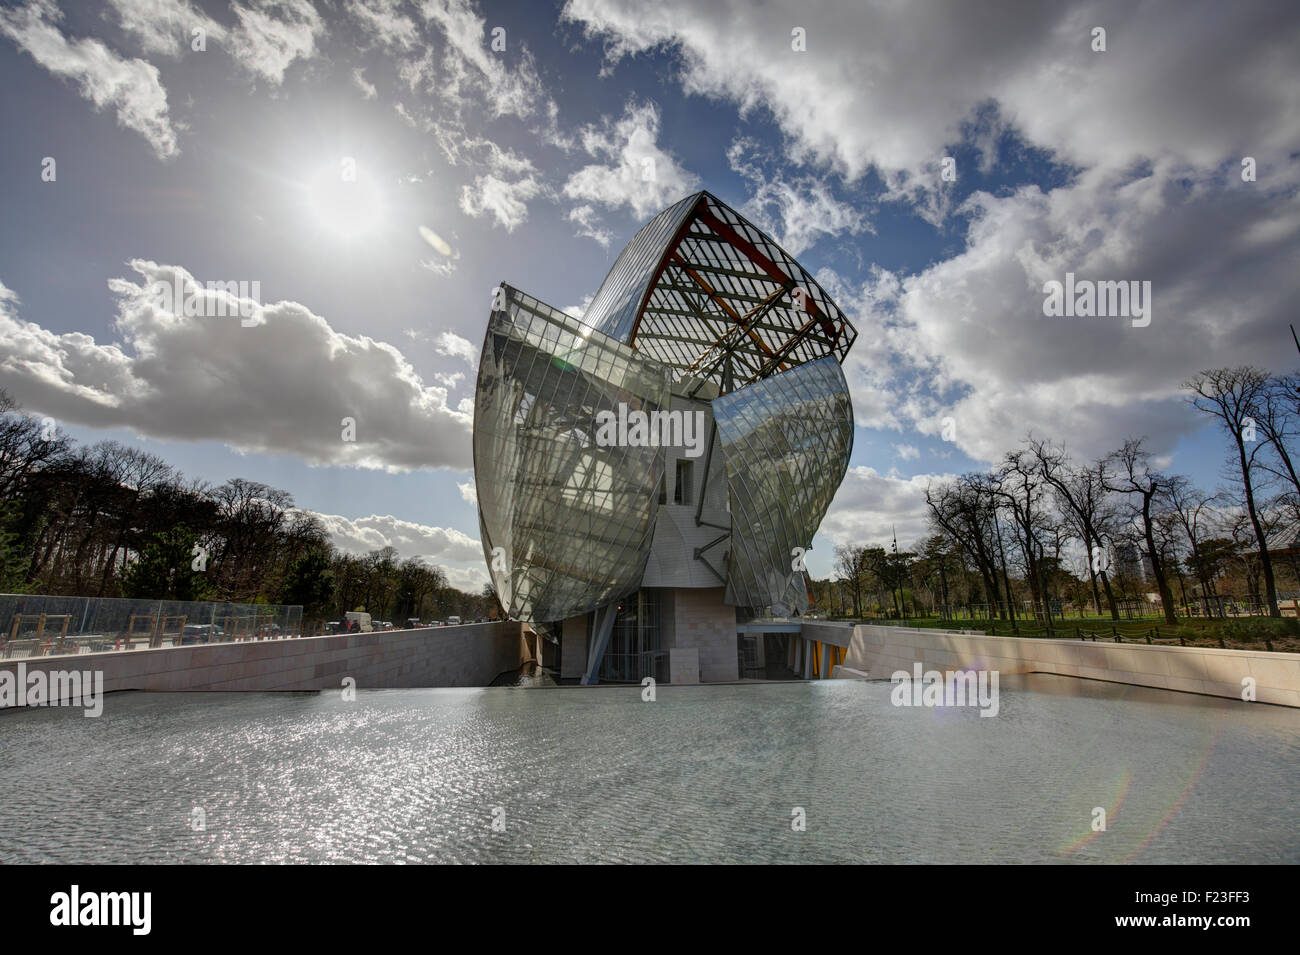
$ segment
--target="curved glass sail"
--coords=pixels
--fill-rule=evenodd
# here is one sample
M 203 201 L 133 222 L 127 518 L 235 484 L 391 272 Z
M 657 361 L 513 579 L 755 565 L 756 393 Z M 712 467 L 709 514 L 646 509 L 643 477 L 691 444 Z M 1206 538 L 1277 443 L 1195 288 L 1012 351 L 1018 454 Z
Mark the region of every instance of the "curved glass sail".
M 685 197 L 656 216 L 641 229 L 618 258 L 584 315 L 584 322 L 681 373 L 711 380 L 723 392 L 831 354 L 842 361 L 854 341 L 856 330 L 813 277 L 768 235 L 707 191 Z
M 636 320 L 639 307 L 649 284 L 658 278 L 666 252 L 671 249 L 678 232 L 699 201 L 701 194 L 697 193 L 686 197 L 659 213 L 642 228 L 619 256 L 586 310 L 583 322 L 621 342 L 628 342 Z
M 728 482 L 732 525 L 725 600 L 728 604 L 758 609 L 770 606 L 776 615 L 807 611 L 808 599 L 803 572 L 794 569 L 800 553 L 807 550 L 845 474 L 852 449 L 853 421 L 848 387 L 838 362 L 831 356 L 791 369 L 712 400 Z
M 606 441 L 598 432 L 601 412 L 656 411 L 668 402 L 668 370 L 607 336 L 513 288 L 502 286 L 505 307 L 492 313 L 481 359 L 475 402 L 474 459 L 482 544 L 494 585 L 508 616 L 525 621 L 553 621 L 595 609 L 637 588 L 651 545 L 656 494 L 664 468 L 661 448 Z
M 853 326 L 812 276 L 764 232 L 707 191 L 688 195 L 653 218 L 621 253 L 580 321 L 506 285 L 489 321 L 477 382 L 473 443 L 481 538 L 490 573 L 505 612 L 512 618 L 543 624 L 606 607 L 641 586 L 654 537 L 666 456 L 654 440 L 639 443 L 629 430 L 612 443 L 601 430 L 602 416 L 670 411 L 670 400 L 713 401 L 732 524 L 709 547 L 729 537 L 725 603 L 786 612 L 809 605 L 797 549 L 807 549 L 847 468 L 854 430 L 849 395 L 840 366 L 857 336 Z

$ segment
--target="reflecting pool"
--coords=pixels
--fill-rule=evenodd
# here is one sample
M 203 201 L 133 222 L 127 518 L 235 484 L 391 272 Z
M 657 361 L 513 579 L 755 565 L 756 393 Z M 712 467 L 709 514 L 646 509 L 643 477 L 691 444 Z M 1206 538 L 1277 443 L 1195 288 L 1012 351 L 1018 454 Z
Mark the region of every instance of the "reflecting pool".
M 895 708 L 888 683 L 845 681 L 658 688 L 655 702 L 643 702 L 641 687 L 451 689 L 359 691 L 351 703 L 338 692 L 290 694 L 117 694 L 107 697 L 102 718 L 86 719 L 80 709 L 41 709 L 0 715 L 0 862 L 783 862 L 1300 863 L 1300 710 L 1048 676 L 1004 677 L 997 718 L 980 718 L 977 708 Z M 1097 808 L 1106 811 L 1106 831 L 1092 829 Z

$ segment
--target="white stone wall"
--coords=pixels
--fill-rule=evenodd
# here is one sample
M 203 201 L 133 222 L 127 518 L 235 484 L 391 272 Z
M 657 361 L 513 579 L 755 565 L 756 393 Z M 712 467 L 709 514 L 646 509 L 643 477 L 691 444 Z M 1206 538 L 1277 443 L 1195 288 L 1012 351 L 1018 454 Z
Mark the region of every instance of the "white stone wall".
M 943 670 L 964 668 L 995 669 L 1003 673 L 1048 673 L 1225 697 L 1242 700 L 1243 678 L 1254 678 L 1256 701 L 1300 707 L 1300 654 L 1059 639 L 970 635 L 918 628 L 857 625 L 843 667 L 869 673 L 871 679 L 886 679 L 897 670 L 911 671 L 917 661 L 926 669 Z
M 67 655 L 0 661 L 0 668 L 14 670 L 21 661 L 30 675 L 35 669 L 100 670 L 104 673 L 104 691 L 133 690 L 189 691 L 318 690 L 340 688 L 344 677 L 353 677 L 358 689 L 488 685 L 498 674 L 517 668 L 533 655 L 519 622 L 498 622 L 475 625 L 166 648 Z

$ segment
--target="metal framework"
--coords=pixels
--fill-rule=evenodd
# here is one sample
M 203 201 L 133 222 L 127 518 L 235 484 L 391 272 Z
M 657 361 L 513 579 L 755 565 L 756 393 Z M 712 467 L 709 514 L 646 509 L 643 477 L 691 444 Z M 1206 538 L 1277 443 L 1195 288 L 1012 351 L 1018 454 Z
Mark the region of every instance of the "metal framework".
M 682 200 L 652 218 L 617 260 L 584 317 L 584 322 L 683 374 L 713 382 L 723 394 L 770 375 L 829 355 L 842 362 L 856 338 L 856 330 L 814 278 L 772 239 L 710 193 L 701 191 Z
M 595 417 L 623 405 L 648 412 L 669 407 L 674 393 L 709 403 L 713 417 L 704 465 L 705 482 L 715 454 L 725 466 L 731 527 L 702 520 L 703 490 L 694 517 L 720 532 L 693 553 L 726 588 L 726 601 L 739 606 L 807 609 L 803 573 L 791 565 L 791 549 L 808 547 L 847 468 L 853 427 L 848 391 L 840 366 L 857 336 L 854 327 L 811 275 L 770 237 L 707 191 L 679 200 L 645 224 L 618 258 L 580 321 L 504 284 L 485 339 L 476 392 L 474 450 L 482 544 L 496 590 L 508 615 L 537 624 L 598 610 L 584 681 L 595 681 L 618 599 L 639 588 L 651 547 L 666 459 L 660 447 L 601 447 Z

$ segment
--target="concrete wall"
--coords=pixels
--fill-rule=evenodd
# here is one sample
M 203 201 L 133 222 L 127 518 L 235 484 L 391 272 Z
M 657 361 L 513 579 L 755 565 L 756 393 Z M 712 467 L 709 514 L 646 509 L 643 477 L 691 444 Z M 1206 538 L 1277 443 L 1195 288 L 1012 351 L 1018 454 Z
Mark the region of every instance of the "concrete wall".
M 706 683 L 735 681 L 739 678 L 737 630 L 735 608 L 723 603 L 724 590 L 719 587 L 706 589 L 677 588 L 666 592 L 661 601 L 661 613 L 666 619 L 671 613 L 671 626 L 660 625 L 665 649 L 697 648 L 699 652 L 699 680 Z
M 585 672 L 588 654 L 588 615 L 577 615 L 563 621 L 561 635 L 562 644 L 561 653 L 561 678 L 581 678 Z
M 517 668 L 533 654 L 519 622 L 497 622 L 477 625 L 168 648 L 71 655 L 0 661 L 0 668 L 15 671 L 19 662 L 25 663 L 27 674 L 37 670 L 101 670 L 104 674 L 104 691 L 133 690 L 190 691 L 310 690 L 339 688 L 344 677 L 354 678 L 358 689 L 487 685 L 500 673 Z
M 857 625 L 842 669 L 868 672 L 871 679 L 887 679 L 897 670 L 911 671 L 917 661 L 926 669 L 943 670 L 964 668 L 995 669 L 1003 673 L 1047 673 L 1241 699 L 1244 677 L 1254 678 L 1256 701 L 1300 707 L 1300 658 L 1299 654 L 1041 638 L 997 637 L 916 628 Z
M 800 634 L 803 638 L 839 647 L 849 647 L 855 628 L 854 624 L 846 622 L 803 619 Z

